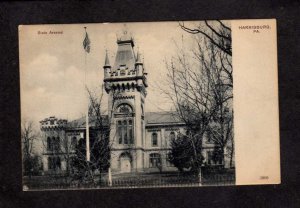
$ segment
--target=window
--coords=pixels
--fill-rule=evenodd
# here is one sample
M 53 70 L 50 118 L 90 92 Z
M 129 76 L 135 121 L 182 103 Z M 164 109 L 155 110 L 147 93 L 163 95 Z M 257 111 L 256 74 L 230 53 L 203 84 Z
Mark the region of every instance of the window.
M 171 132 L 170 135 L 170 141 L 174 140 L 176 136 L 175 137 L 175 132 Z
M 207 139 L 207 143 L 211 143 L 212 142 L 211 139 L 212 136 L 211 131 L 207 131 L 207 135 L 206 133 Z
M 117 133 L 118 143 L 121 144 L 132 144 L 134 143 L 133 126 L 133 122 L 130 118 L 129 120 L 119 120 L 117 123 Z
M 152 133 L 152 146 L 158 146 L 158 142 L 157 133 Z
M 129 120 L 128 123 L 128 134 L 129 144 L 133 144 L 133 127 L 132 120 Z
M 150 153 L 149 162 L 149 166 L 150 168 L 155 167 L 161 167 L 161 159 L 160 154 L 156 153 L 152 153 L 151 155 Z
M 58 137 L 54 138 L 56 137 L 53 137 L 53 150 L 55 151 L 59 151 L 60 147 L 60 138 Z
M 48 157 L 48 168 L 49 170 L 53 170 L 60 169 L 61 167 L 61 162 L 60 157 Z
M 122 144 L 123 140 L 122 133 L 123 129 L 122 128 L 122 121 L 118 121 L 117 128 L 117 132 L 119 144 Z
M 53 138 L 47 137 L 47 150 L 50 151 L 59 151 L 60 147 L 60 138 L 58 137 L 51 137 Z
M 208 151 L 207 154 L 207 164 L 210 165 L 212 164 L 212 160 L 213 158 L 212 155 L 213 157 L 213 152 L 212 151 Z
M 47 137 L 47 149 L 49 152 L 52 148 L 51 139 L 50 137 Z
M 127 114 L 132 113 L 132 109 L 130 105 L 126 104 L 123 104 L 119 105 L 119 106 L 117 110 L 118 113 Z
M 123 127 L 122 131 L 123 135 L 123 140 L 124 144 L 128 144 L 128 140 L 127 127 L 127 122 L 125 119 L 123 122 Z
M 71 149 L 74 150 L 75 150 L 77 143 L 77 138 L 76 137 L 72 137 L 71 142 Z

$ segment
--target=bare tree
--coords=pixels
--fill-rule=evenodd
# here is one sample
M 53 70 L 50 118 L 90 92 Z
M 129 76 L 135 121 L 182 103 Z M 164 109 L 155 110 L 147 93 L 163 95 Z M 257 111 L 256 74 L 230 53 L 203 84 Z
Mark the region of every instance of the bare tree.
M 172 57 L 171 61 L 167 62 L 168 76 L 168 82 L 171 87 L 169 91 L 165 90 L 165 93 L 170 97 L 173 102 L 178 115 L 181 120 L 186 123 L 188 131 L 186 136 L 189 138 L 194 154 L 193 160 L 194 168 L 199 169 L 201 162 L 200 158 L 203 138 L 207 136 L 212 139 L 220 155 L 224 155 L 224 149 L 233 138 L 232 132 L 233 126 L 232 93 L 233 81 L 232 77 L 231 52 L 231 28 L 220 21 L 213 23 L 206 21 L 200 24 L 197 28 L 191 29 L 185 26 L 184 23 L 179 23 L 182 29 L 187 32 L 194 34 L 191 39 L 194 43 L 192 48 L 187 49 L 178 47 L 178 53 L 176 57 Z M 182 42 L 183 46 L 186 43 Z
M 24 120 L 21 125 L 21 133 L 22 145 L 23 171 L 23 175 L 28 175 L 31 179 L 31 177 L 35 171 L 36 172 L 39 168 L 39 159 L 37 155 L 35 155 L 33 150 L 36 140 L 37 142 L 38 136 L 38 132 L 35 130 L 33 121 Z
M 75 179 L 78 179 L 92 182 L 95 186 L 97 183 L 97 178 L 96 174 L 99 174 L 99 181 L 98 185 L 101 185 L 102 174 L 107 172 L 110 166 L 111 154 L 111 149 L 114 142 L 115 136 L 110 140 L 110 135 L 112 119 L 111 120 L 113 111 L 107 113 L 104 109 L 103 102 L 103 88 L 100 94 L 93 92 L 89 89 L 86 89 L 88 93 L 89 105 L 89 114 L 90 122 L 93 124 L 90 128 L 91 133 L 90 136 L 90 161 L 86 161 L 86 141 L 82 140 L 77 144 L 75 156 L 73 162 L 73 166 L 76 170 Z M 115 104 L 113 100 L 111 108 L 113 109 Z M 115 97 L 117 94 L 117 92 L 112 92 Z
M 230 164 L 232 164 L 233 150 L 234 152 L 233 141 L 233 116 L 232 101 L 233 95 L 232 90 L 233 86 L 232 67 L 231 33 L 230 27 L 221 21 L 212 22 L 204 21 L 204 23 L 200 23 L 196 29 L 192 29 L 185 27 L 183 23 L 180 23 L 181 27 L 183 30 L 196 35 L 197 49 L 194 53 L 195 56 L 199 61 L 204 69 L 206 76 L 210 83 L 211 93 L 213 96 L 216 110 L 212 120 L 210 123 L 208 131 L 208 135 L 214 142 L 218 151 L 214 151 L 219 154 L 214 157 L 224 157 L 224 151 L 230 142 L 231 143 Z M 221 159 L 224 161 L 224 158 Z
M 197 37 L 201 37 L 217 48 L 215 51 L 218 51 L 218 56 L 220 56 L 220 63 L 223 71 L 227 74 L 228 84 L 228 85 L 232 87 L 233 86 L 232 67 L 231 56 L 232 58 L 232 46 L 231 29 L 229 25 L 223 21 L 218 20 L 216 21 L 209 21 L 205 20 L 204 22 L 200 22 L 197 26 L 191 27 L 185 26 L 184 22 L 180 22 L 179 25 L 183 30 L 191 34 L 197 35 L 195 36 Z
M 177 57 L 172 58 L 171 63 L 167 63 L 168 75 L 168 81 L 171 89 L 165 92 L 173 102 L 178 116 L 187 126 L 186 138 L 190 141 L 191 145 L 187 145 L 193 150 L 185 150 L 188 152 L 193 154 L 192 158 L 192 169 L 197 173 L 199 172 L 202 161 L 202 143 L 205 132 L 208 130 L 210 121 L 215 113 L 216 110 L 213 97 L 211 93 L 211 87 L 210 80 L 206 78 L 204 68 L 196 61 L 191 62 L 187 52 L 183 50 L 180 50 Z
M 183 30 L 189 33 L 193 34 L 197 34 L 201 35 L 208 40 L 222 51 L 227 54 L 227 55 L 232 56 L 232 46 L 231 41 L 232 43 L 231 32 L 231 28 L 222 21 L 219 20 L 215 21 L 209 21 L 205 20 L 204 22 L 200 22 L 197 26 L 193 28 L 185 26 L 184 22 L 180 22 L 179 25 Z

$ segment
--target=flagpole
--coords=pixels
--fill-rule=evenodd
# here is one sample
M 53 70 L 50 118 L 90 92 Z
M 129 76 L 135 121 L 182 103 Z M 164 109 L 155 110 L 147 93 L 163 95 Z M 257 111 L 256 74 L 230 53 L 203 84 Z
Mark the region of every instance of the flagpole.
M 89 99 L 87 84 L 86 80 L 87 76 L 87 52 L 85 49 L 85 71 L 84 69 L 85 73 L 85 88 L 87 101 L 86 112 L 86 159 L 89 163 L 90 159 L 90 147 L 89 130 L 89 118 L 88 114 L 89 110 Z M 86 27 L 84 27 L 85 29 L 85 33 L 86 31 Z

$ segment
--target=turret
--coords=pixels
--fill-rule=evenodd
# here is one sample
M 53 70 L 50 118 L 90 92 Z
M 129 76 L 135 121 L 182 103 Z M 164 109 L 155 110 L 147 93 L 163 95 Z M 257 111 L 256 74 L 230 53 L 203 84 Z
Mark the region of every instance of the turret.
M 104 79 L 109 78 L 110 77 L 111 69 L 111 68 L 107 52 L 106 50 L 105 63 L 103 67 L 104 71 Z
M 137 52 L 137 56 L 135 66 L 137 73 L 138 76 L 143 76 L 143 64 L 141 60 L 141 56 L 139 52 Z
M 45 120 L 40 121 L 40 126 L 42 131 L 55 130 L 64 130 L 68 122 L 66 119 L 57 119 L 56 117 L 52 116 L 48 118 L 43 119 Z

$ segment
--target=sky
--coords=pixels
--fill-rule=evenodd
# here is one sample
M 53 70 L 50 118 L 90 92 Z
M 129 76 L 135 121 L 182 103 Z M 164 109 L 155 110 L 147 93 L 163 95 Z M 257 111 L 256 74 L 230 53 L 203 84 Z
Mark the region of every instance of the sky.
M 159 22 L 154 23 L 129 23 L 79 24 L 57 25 L 41 25 L 19 26 L 20 65 L 21 99 L 21 113 L 22 119 L 32 120 L 36 123 L 50 116 L 56 116 L 57 118 L 73 120 L 83 116 L 86 108 L 86 97 L 84 89 L 84 71 L 87 70 L 87 79 L 88 87 L 94 91 L 100 94 L 104 76 L 103 69 L 106 49 L 108 52 L 111 65 L 113 65 L 117 50 L 117 37 L 121 35 L 125 29 L 135 39 L 135 51 L 139 51 L 142 55 L 144 61 L 144 65 L 148 73 L 148 84 L 146 102 L 146 112 L 161 111 L 167 111 L 172 109 L 172 104 L 168 98 L 163 94 L 159 88 L 166 89 L 166 78 L 167 70 L 165 64 L 165 60 L 169 60 L 172 56 L 176 55 L 177 47 L 175 41 L 180 45 L 182 39 L 189 40 L 191 39 L 190 35 L 181 30 L 177 22 Z M 85 54 L 82 43 L 85 35 L 84 26 L 86 26 L 91 43 L 91 52 L 87 55 L 85 63 Z M 62 32 L 62 34 L 49 34 L 49 31 L 53 31 Z M 105 92 L 103 103 L 107 105 L 107 96 Z M 48 34 L 40 34 L 46 32 Z

